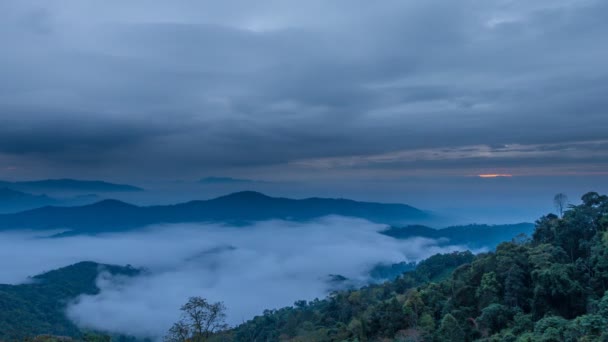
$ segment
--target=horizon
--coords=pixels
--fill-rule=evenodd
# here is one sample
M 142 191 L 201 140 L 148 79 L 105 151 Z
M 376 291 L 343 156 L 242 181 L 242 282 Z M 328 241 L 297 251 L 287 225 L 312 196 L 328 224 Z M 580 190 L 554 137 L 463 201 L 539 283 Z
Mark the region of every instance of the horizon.
M 452 225 L 475 224 L 512 224 L 522 222 L 534 222 L 543 215 L 555 212 L 553 196 L 558 193 L 564 193 L 568 199 L 568 204 L 578 204 L 582 195 L 591 191 L 604 193 L 596 188 L 592 188 L 585 183 L 561 188 L 567 191 L 557 191 L 553 193 L 549 191 L 531 197 L 529 192 L 522 191 L 519 196 L 496 196 L 485 189 L 485 181 L 502 182 L 494 187 L 528 187 L 530 184 L 514 184 L 513 177 L 485 177 L 475 176 L 465 178 L 470 181 L 465 184 L 469 196 L 472 190 L 477 190 L 484 199 L 463 197 L 464 190 L 446 194 L 441 187 L 437 192 L 429 191 L 428 186 L 424 184 L 425 192 L 415 192 L 405 195 L 392 184 L 368 182 L 363 188 L 350 188 L 337 191 L 305 183 L 281 182 L 213 176 L 204 177 L 188 181 L 141 182 L 133 183 L 100 179 L 55 178 L 18 180 L 13 182 L 57 181 L 70 180 L 100 182 L 138 187 L 144 191 L 127 191 L 101 192 L 92 204 L 109 198 L 141 206 L 168 205 L 200 200 L 207 200 L 240 192 L 252 191 L 261 193 L 268 196 L 292 199 L 324 198 L 331 199 L 344 199 L 362 202 L 405 204 L 443 218 L 439 223 L 429 225 L 438 228 Z M 54 192 L 61 197 L 66 194 L 56 189 L 47 191 L 32 191 L 33 194 L 53 196 Z M 445 202 L 448 195 L 450 201 L 458 201 L 459 205 L 449 207 L 439 204 L 437 199 L 441 196 Z M 68 193 L 84 195 L 95 191 L 68 191 Z M 390 190 L 383 188 L 378 189 L 378 185 L 388 186 Z M 538 183 L 540 179 L 533 179 L 533 183 Z M 371 183 L 376 189 L 369 189 Z M 478 187 L 471 189 L 471 184 Z M 590 183 L 594 180 L 585 179 Z M 27 189 L 20 192 L 28 193 Z
M 608 90 L 607 51 L 600 43 L 608 31 L 601 14 L 607 9 L 605 1 L 513 3 L 468 1 L 447 4 L 439 1 L 390 2 L 379 5 L 339 1 L 332 5 L 319 1 L 252 4 L 241 0 L 232 0 L 221 4 L 188 1 L 181 6 L 151 0 L 142 11 L 139 5 L 113 1 L 85 3 L 68 0 L 42 4 L 34 1 L 7 1 L 0 4 L 0 38 L 4 44 L 0 104 L 0 179 L 15 180 L 54 178 L 102 179 L 158 188 L 172 200 L 193 197 L 194 192 L 177 184 L 207 177 L 259 180 L 253 188 L 275 195 L 341 197 L 373 201 L 396 202 L 488 220 L 529 219 L 549 210 L 552 195 L 563 192 L 574 200 L 589 191 L 608 192 L 608 101 L 604 95 Z M 202 192 L 206 198 L 236 188 L 225 182 Z M 479 214 L 469 210 L 479 205 Z

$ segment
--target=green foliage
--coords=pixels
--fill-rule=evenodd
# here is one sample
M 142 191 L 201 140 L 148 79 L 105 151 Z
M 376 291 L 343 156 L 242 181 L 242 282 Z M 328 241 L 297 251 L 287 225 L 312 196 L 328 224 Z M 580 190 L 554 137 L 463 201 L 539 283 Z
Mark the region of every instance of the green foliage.
M 468 253 L 456 253 L 436 255 L 420 263 L 415 270 L 405 272 L 393 281 L 354 290 L 334 293 L 328 298 L 277 310 L 272 310 L 216 337 L 236 341 L 486 341 L 509 341 L 516 342 L 539 341 L 608 341 L 608 226 L 608 197 L 590 193 L 583 196 L 583 203 L 564 212 L 562 217 L 547 215 L 538 220 L 532 239 L 519 239 L 499 244 L 494 252 L 475 255 Z
M 107 272 L 111 274 L 134 275 L 140 271 L 129 267 L 122 267 L 98 264 L 93 262 L 82 262 L 33 277 L 29 283 L 18 285 L 0 285 L 0 341 L 5 340 L 22 339 L 38 335 L 42 335 L 39 340 L 47 336 L 50 342 L 57 337 L 45 334 L 49 334 L 82 338 L 88 341 L 102 342 L 102 340 L 92 338 L 100 336 L 91 334 L 84 335 L 64 314 L 67 303 L 82 294 L 97 294 L 99 290 L 96 285 L 96 280 L 100 272 Z
M 495 303 L 491 303 L 486 307 L 481 310 L 481 314 L 476 320 L 479 327 L 486 335 L 489 334 L 491 335 L 500 331 L 508 326 L 514 315 L 513 310 L 507 306 L 501 304 Z
M 446 314 L 441 321 L 440 327 L 438 331 L 438 335 L 440 339 L 445 341 L 464 342 L 465 340 L 465 334 L 457 320 L 454 316 L 450 314 Z

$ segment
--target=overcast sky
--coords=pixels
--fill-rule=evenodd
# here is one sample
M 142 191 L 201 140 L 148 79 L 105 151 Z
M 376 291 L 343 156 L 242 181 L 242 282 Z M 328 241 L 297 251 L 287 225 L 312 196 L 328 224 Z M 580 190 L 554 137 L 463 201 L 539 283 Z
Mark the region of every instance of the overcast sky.
M 600 187 L 608 177 L 608 43 L 608 2 L 601 0 L 402 1 L 330 0 L 290 1 L 47 1 L 0 1 L 0 179 L 27 179 L 57 177 L 98 178 L 136 182 L 223 176 L 294 182 L 397 181 L 404 178 L 421 177 L 459 179 L 487 173 L 528 177 L 555 178 L 591 177 Z

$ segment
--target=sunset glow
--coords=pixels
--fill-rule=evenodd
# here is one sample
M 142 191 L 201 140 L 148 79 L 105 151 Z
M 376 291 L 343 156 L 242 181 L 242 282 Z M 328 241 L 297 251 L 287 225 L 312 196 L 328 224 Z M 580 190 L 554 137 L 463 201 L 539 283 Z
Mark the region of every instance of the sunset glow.
M 510 174 L 479 174 L 481 175 L 477 175 L 481 178 L 490 178 L 507 177 L 512 177 L 512 175 Z

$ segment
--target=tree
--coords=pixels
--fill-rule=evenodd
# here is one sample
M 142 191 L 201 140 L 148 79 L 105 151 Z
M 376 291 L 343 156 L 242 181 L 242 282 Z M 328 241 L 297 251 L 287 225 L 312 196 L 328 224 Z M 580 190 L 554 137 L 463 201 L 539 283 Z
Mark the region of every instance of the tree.
M 198 342 L 206 341 L 212 334 L 227 328 L 225 321 L 226 315 L 225 313 L 226 309 L 223 303 L 219 302 L 211 304 L 206 299 L 199 297 L 191 297 L 186 304 L 181 307 L 182 317 L 180 321 L 174 324 L 164 341 L 171 342 L 183 342 L 187 341 Z
M 432 316 L 428 313 L 423 313 L 419 320 L 419 328 L 425 341 L 428 340 L 432 340 L 432 333 L 436 330 L 435 326 L 435 322 Z
M 562 193 L 559 193 L 554 196 L 554 205 L 560 217 L 563 217 L 563 214 L 566 207 L 568 203 L 568 199 L 566 195 Z
M 566 331 L 568 325 L 568 321 L 562 317 L 558 316 L 546 316 L 535 323 L 534 333 L 537 340 L 551 342 L 559 342 L 565 340 L 564 335 Z
M 484 335 L 490 335 L 495 333 L 507 326 L 514 316 L 514 312 L 507 306 L 495 303 L 493 303 L 481 310 L 481 315 L 475 320 L 479 324 Z
M 408 293 L 408 297 L 404 305 L 403 310 L 409 327 L 413 327 L 416 328 L 418 324 L 418 320 L 424 308 L 424 302 L 422 301 L 420 293 L 415 290 L 413 290 Z
M 505 280 L 504 287 L 504 300 L 506 304 L 512 307 L 522 307 L 526 304 L 525 300 L 527 296 L 528 289 L 525 283 L 526 279 L 526 274 L 523 269 L 516 264 L 513 264 L 507 273 Z
M 187 341 L 190 337 L 190 330 L 189 325 L 182 321 L 173 324 L 169 331 L 167 336 L 165 338 L 165 342 L 182 342 Z
M 458 323 L 454 316 L 448 313 L 443 318 L 441 321 L 440 327 L 438 332 L 439 336 L 442 341 L 455 341 L 453 342 L 461 341 L 465 341 L 465 336 L 464 332 Z
M 483 308 L 493 303 L 498 301 L 498 297 L 500 292 L 500 285 L 497 279 L 495 272 L 489 272 L 482 275 L 481 283 L 476 292 L 476 296 L 478 300 L 478 304 L 479 308 Z M 517 266 L 515 263 L 512 267 Z
M 535 284 L 533 290 L 533 303 L 535 312 L 539 314 L 553 311 L 566 318 L 572 318 L 585 312 L 586 301 L 585 298 L 585 290 L 576 279 L 577 274 L 573 264 L 553 264 L 549 267 L 544 269 L 532 271 L 532 277 Z
M 83 336 L 82 340 L 86 342 L 109 342 L 111 341 L 111 337 L 106 335 L 101 335 L 93 333 L 88 332 L 83 335 Z

